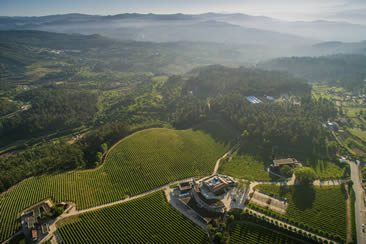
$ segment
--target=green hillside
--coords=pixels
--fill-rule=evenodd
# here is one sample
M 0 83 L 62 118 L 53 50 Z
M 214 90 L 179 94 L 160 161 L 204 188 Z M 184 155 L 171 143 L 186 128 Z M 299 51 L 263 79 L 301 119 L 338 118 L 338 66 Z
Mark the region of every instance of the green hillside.
M 0 195 L 0 241 L 4 240 L 17 230 L 19 224 L 16 220 L 17 215 L 24 209 L 45 198 L 51 198 L 57 201 L 71 201 L 76 203 L 78 209 L 83 209 L 122 199 L 129 195 L 134 195 L 147 191 L 175 180 L 196 176 L 211 174 L 216 160 L 226 151 L 229 146 L 215 141 L 209 134 L 198 130 L 176 130 L 160 128 L 144 130 L 133 134 L 117 143 L 110 151 L 104 164 L 98 169 L 73 171 L 66 173 L 29 178 L 15 186 L 8 191 Z M 219 131 L 225 128 L 218 128 Z
M 266 169 L 264 162 L 250 155 L 241 155 L 234 157 L 231 161 L 226 161 L 220 165 L 219 172 L 223 174 L 229 175 L 234 177 L 239 178 L 250 180 L 256 180 L 267 181 L 271 180 L 270 176 Z
M 170 206 L 165 200 L 162 192 L 157 192 L 142 198 L 127 203 L 114 206 L 84 214 L 66 221 L 69 222 L 60 225 L 59 231 L 62 237 L 63 243 L 207 243 L 207 236 L 205 232 Z

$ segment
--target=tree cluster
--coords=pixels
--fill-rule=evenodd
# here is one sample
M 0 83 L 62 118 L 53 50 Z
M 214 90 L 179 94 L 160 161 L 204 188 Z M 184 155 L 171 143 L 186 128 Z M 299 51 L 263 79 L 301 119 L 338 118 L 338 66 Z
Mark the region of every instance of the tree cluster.
M 13 185 L 26 178 L 46 173 L 52 173 L 58 171 L 68 170 L 80 167 L 84 167 L 83 151 L 81 149 L 78 145 L 71 145 L 65 142 L 61 142 L 57 143 L 50 143 L 36 146 L 24 151 L 24 152 L 0 158 L 0 193 Z
M 316 57 L 296 57 L 275 59 L 260 65 L 262 68 L 286 71 L 297 76 L 311 81 L 322 82 L 327 82 L 339 85 L 350 90 L 354 90 L 364 86 L 364 81 L 366 77 L 366 71 L 365 66 L 366 60 L 366 56 L 362 55 L 332 55 L 334 56 Z
M 31 103 L 31 109 L 24 111 L 4 120 L 0 121 L 0 137 L 24 139 L 28 136 L 32 136 L 52 132 L 59 130 L 78 127 L 92 122 L 97 110 L 97 95 L 93 93 L 76 90 L 44 88 L 22 93 L 18 97 L 19 100 Z
M 322 128 L 321 121 L 336 116 L 336 111 L 334 105 L 325 100 L 313 100 L 309 98 L 303 98 L 300 105 L 295 105 L 289 102 L 279 103 L 274 103 L 252 104 L 248 103 L 244 97 L 239 94 L 232 94 L 232 95 L 221 97 L 215 100 L 211 106 L 213 110 L 223 114 L 244 132 L 242 133 L 243 149 L 245 151 L 257 154 L 261 154 L 268 159 L 276 155 L 286 156 L 291 155 L 304 159 L 311 159 L 321 157 L 327 157 L 327 144 L 325 140 L 327 132 Z

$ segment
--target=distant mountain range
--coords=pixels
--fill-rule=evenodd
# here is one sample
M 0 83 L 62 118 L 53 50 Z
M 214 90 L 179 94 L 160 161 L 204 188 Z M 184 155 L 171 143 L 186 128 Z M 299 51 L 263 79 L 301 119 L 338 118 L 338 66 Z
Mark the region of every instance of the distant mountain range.
M 227 14 L 208 13 L 197 15 L 173 14 L 168 15 L 150 14 L 123 14 L 107 16 L 76 14 L 55 15 L 39 17 L 0 17 L 0 30 L 21 29 L 29 29 L 56 32 L 88 34 L 98 34 L 122 40 L 128 40 L 162 42 L 191 41 L 253 45 L 276 46 L 301 46 L 314 44 L 318 42 L 329 41 L 358 42 L 366 39 L 366 26 L 341 22 L 322 21 L 304 22 L 292 22 L 279 20 L 261 16 L 253 16 L 242 14 Z
M 345 22 L 341 22 L 320 20 L 307 22 L 305 21 L 297 21 L 293 22 L 274 19 L 262 16 L 253 16 L 241 14 L 222 14 L 208 13 L 208 14 L 201 15 L 207 18 L 211 18 L 216 20 L 249 28 L 274 31 L 275 32 L 296 35 L 304 38 L 313 39 L 321 41 L 332 41 L 355 42 L 366 40 L 366 26 L 357 24 L 353 24 Z

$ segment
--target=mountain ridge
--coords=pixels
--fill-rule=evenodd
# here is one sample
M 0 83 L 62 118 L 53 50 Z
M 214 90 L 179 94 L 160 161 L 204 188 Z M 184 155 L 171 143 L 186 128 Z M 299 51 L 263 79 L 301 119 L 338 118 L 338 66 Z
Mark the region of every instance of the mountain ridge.
M 193 24 L 205 21 L 216 21 L 238 26 L 245 28 L 256 29 L 259 31 L 270 31 L 279 35 L 292 35 L 305 40 L 317 40 L 320 42 L 332 41 L 353 42 L 366 40 L 366 26 L 342 21 L 319 20 L 309 21 L 288 21 L 276 19 L 264 16 L 255 16 L 246 14 L 236 13 L 227 14 L 210 12 L 212 13 L 192 14 L 184 14 L 180 13 L 170 14 L 158 14 L 124 13 L 113 15 L 92 15 L 77 13 L 62 14 L 58 15 L 20 17 L 0 16 L 0 30 L 19 29 L 33 29 L 67 33 L 74 32 L 84 34 L 92 34 L 97 33 L 107 35 L 104 33 L 99 33 L 97 28 L 93 28 L 92 23 L 108 29 L 117 30 L 121 28 L 142 27 L 146 28 L 150 26 L 169 26 L 174 29 L 175 25 L 188 24 Z M 136 31 L 130 29 L 125 33 L 121 33 L 124 35 Z M 55 26 L 61 26 L 60 31 Z M 151 41 L 161 41 L 159 39 Z M 72 26 L 77 24 L 81 26 Z M 94 33 L 89 32 L 94 30 Z M 166 33 L 168 35 L 173 33 Z

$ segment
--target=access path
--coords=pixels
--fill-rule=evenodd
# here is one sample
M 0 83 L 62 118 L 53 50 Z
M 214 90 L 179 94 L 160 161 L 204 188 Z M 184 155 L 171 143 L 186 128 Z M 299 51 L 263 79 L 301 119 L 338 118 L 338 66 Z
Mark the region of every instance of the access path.
M 349 163 L 351 170 L 351 178 L 353 182 L 353 188 L 355 195 L 355 217 L 356 227 L 357 239 L 357 243 L 363 244 L 366 243 L 366 234 L 362 229 L 362 225 L 366 225 L 366 208 L 364 200 L 365 196 L 365 192 L 362 186 L 362 184 L 360 176 L 360 169 L 356 162 L 350 161 L 347 162 Z

